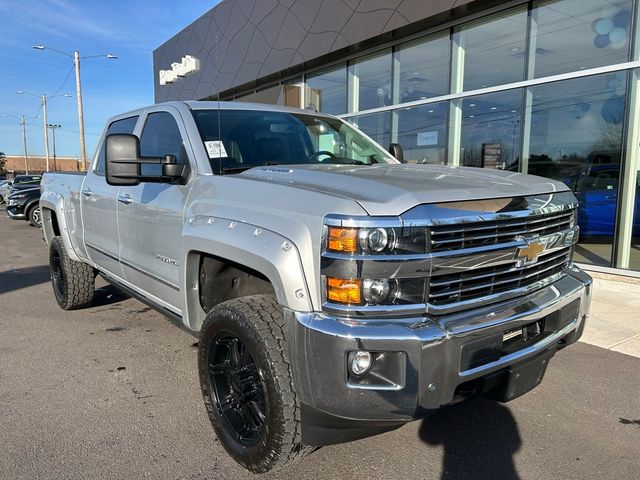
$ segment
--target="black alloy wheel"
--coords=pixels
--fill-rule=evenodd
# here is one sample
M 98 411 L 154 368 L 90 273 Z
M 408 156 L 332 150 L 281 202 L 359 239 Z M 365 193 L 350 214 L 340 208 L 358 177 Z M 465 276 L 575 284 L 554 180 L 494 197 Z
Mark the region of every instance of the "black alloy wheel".
M 215 404 L 219 414 L 226 424 L 228 429 L 239 443 L 246 446 L 256 445 L 264 436 L 266 413 L 265 384 L 260 371 L 249 348 L 233 333 L 229 331 L 222 331 L 214 338 L 209 354 L 209 374 L 215 400 Z
M 72 260 L 65 249 L 64 244 L 61 237 L 57 236 L 51 240 L 49 248 L 49 256 L 50 272 L 55 298 L 60 307 L 66 310 L 70 310 L 88 307 L 92 304 L 95 288 L 95 281 L 96 271 L 89 265 L 83 262 Z
M 59 303 L 63 301 L 65 292 L 64 271 L 60 254 L 57 249 L 52 249 L 50 259 L 50 266 L 52 283 L 54 292 L 56 299 Z
M 262 473 L 279 468 L 300 458 L 314 449 L 301 443 L 300 407 L 291 370 L 288 347 L 284 332 L 284 311 L 272 294 L 257 294 L 226 301 L 215 306 L 207 314 L 201 328 L 198 346 L 198 368 L 204 403 L 213 428 L 222 446 L 240 465 L 254 473 Z

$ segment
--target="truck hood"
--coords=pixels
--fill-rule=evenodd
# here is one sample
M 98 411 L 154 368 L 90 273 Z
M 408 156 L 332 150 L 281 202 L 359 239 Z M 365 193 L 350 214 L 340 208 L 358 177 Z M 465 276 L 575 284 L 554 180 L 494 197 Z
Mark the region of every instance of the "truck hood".
M 540 177 L 505 171 L 466 167 L 451 167 L 435 165 L 380 165 L 367 166 L 339 165 L 308 165 L 256 167 L 240 174 L 244 178 L 326 193 L 351 199 L 357 202 L 371 215 L 398 215 L 419 204 L 450 202 L 473 199 L 477 200 L 542 194 L 569 190 L 563 183 Z

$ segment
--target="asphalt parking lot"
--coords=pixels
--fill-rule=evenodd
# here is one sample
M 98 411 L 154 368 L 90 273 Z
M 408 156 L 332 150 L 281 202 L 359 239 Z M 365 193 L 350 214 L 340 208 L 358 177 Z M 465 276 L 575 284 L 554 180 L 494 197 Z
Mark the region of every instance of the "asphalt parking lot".
M 102 282 L 93 308 L 67 313 L 57 307 L 49 284 L 48 252 L 40 231 L 21 221 L 10 221 L 0 209 L 0 237 L 3 252 L 0 258 L 0 479 L 199 478 L 251 478 L 228 457 L 216 439 L 205 414 L 198 383 L 196 363 L 196 340 L 159 314 Z M 638 479 L 640 467 L 640 358 L 580 343 L 555 355 L 543 384 L 531 393 L 506 405 L 480 399 L 444 409 L 426 421 L 414 422 L 390 433 L 347 444 L 322 448 L 300 462 L 262 478 L 285 479 L 358 478 L 383 479 L 482 479 Z

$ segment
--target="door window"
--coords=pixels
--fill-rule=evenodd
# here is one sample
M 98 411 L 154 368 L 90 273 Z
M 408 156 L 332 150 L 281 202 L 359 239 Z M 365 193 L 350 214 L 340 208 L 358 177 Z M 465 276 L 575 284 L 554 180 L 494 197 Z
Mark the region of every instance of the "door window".
M 171 114 L 167 112 L 156 112 L 148 115 L 140 140 L 140 153 L 142 157 L 163 157 L 169 155 L 175 156 L 178 164 L 183 164 L 187 161 L 182 139 L 177 122 Z M 159 175 L 161 172 L 161 165 L 153 164 L 142 164 L 141 169 L 141 175 Z

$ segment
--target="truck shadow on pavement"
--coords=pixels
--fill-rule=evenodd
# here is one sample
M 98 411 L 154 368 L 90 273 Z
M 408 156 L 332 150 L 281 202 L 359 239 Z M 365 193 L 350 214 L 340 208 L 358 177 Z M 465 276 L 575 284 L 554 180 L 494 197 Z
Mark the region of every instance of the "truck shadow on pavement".
M 444 451 L 441 475 L 441 480 L 480 479 L 496 479 L 515 480 L 520 478 L 515 467 L 513 456 L 520 448 L 522 442 L 515 419 L 508 408 L 503 404 L 487 399 L 477 398 L 442 409 L 432 416 L 425 419 L 420 427 L 419 436 L 425 443 L 435 446 L 442 445 Z
M 6 271 L 0 272 L 0 294 L 2 294 L 48 282 L 50 281 L 49 265 L 39 265 L 37 266 L 26 267 L 11 269 Z
M 96 289 L 94 294 L 94 298 L 91 306 L 94 307 L 106 306 L 120 302 L 131 298 L 130 296 L 118 289 L 112 285 L 107 285 Z

